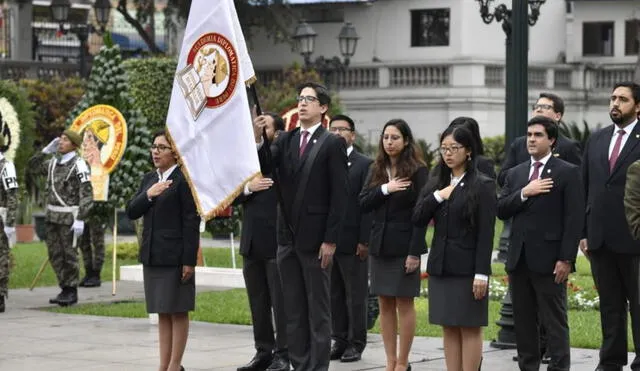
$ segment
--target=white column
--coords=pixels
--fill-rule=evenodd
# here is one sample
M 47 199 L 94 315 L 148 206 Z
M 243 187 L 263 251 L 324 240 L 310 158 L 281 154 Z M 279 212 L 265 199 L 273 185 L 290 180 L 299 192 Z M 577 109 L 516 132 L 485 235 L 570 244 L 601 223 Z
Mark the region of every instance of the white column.
M 32 60 L 32 24 L 33 6 L 31 2 L 23 2 L 19 4 L 14 1 L 9 2 L 10 26 L 10 34 L 11 40 L 10 44 L 11 50 L 11 54 L 10 58 L 14 60 L 24 60 L 22 61 Z

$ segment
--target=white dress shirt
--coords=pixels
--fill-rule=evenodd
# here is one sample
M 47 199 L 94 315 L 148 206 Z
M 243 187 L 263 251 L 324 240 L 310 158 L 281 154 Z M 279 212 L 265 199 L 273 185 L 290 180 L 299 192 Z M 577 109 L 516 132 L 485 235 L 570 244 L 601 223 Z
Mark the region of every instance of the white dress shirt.
M 352 145 L 348 147 L 346 153 L 347 153 L 347 157 L 351 154 L 353 150 L 353 146 Z
M 160 182 L 165 181 L 167 181 L 170 176 L 175 169 L 177 168 L 178 164 L 175 164 L 164 172 L 162 174 L 158 168 L 156 171 L 158 175 L 158 178 Z
M 608 151 L 608 155 L 607 159 L 611 158 L 612 152 L 619 135 L 618 132 L 621 129 L 625 131 L 625 135 L 623 137 L 621 141 L 621 145 L 619 149 L 621 153 L 626 143 L 633 130 L 638 122 L 637 118 L 635 121 L 628 125 L 624 128 L 621 128 L 614 124 L 614 128 Z
M 542 167 L 541 165 L 539 169 L 538 179 L 542 176 L 543 172 L 544 167 L 545 168 L 546 164 L 552 156 L 552 152 L 550 152 L 550 153 L 541 159 L 539 160 L 535 160 L 532 156 L 530 160 L 531 162 L 528 178 L 529 180 L 533 174 L 535 168 L 534 166 L 535 162 L 539 162 L 542 163 Z M 520 194 L 522 202 L 526 201 L 529 197 L 524 197 L 523 191 L 522 189 Z

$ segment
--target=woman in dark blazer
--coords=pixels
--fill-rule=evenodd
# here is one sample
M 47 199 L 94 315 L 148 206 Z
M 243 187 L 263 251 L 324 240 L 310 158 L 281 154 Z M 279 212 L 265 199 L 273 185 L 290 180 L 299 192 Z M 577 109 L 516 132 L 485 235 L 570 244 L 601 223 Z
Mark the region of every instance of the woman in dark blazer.
M 497 203 L 495 181 L 477 170 L 475 160 L 473 135 L 465 127 L 455 126 L 447 128 L 441 136 L 439 172 L 422 190 L 414 211 L 413 221 L 417 227 L 426 226 L 433 218 L 435 223 L 434 235 L 427 263 L 427 271 L 429 275 L 429 322 L 443 326 L 443 338 L 447 370 L 478 370 L 482 360 L 482 327 L 488 324 L 488 278 L 491 273 L 491 259 Z
M 199 239 L 199 225 L 200 221 L 190 189 L 177 163 L 177 158 L 164 132 L 155 134 L 151 152 L 155 170 L 146 174 L 137 193 L 129 202 L 126 210 L 129 218 L 134 220 L 144 216 L 144 224 L 139 259 L 143 266 L 144 284 L 147 313 L 158 313 L 159 325 L 160 371 L 173 371 L 184 370 L 181 364 L 188 336 L 189 322 L 188 312 L 195 309 L 195 269 Z
M 449 127 L 463 127 L 470 131 L 473 139 L 475 156 L 476 168 L 485 175 L 495 180 L 497 176 L 495 170 L 495 164 L 493 160 L 484 155 L 484 147 L 482 139 L 480 135 L 479 126 L 476 120 L 470 117 L 461 116 L 454 119 L 449 125 Z M 431 176 L 435 176 L 439 171 L 439 165 L 441 162 L 434 167 L 431 173 Z
M 411 369 L 408 358 L 415 331 L 416 319 L 414 300 L 420 293 L 420 257 L 427 249 L 425 240 L 426 226 L 414 227 L 411 221 L 413 209 L 420 190 L 427 182 L 428 172 L 420 151 L 415 142 L 408 124 L 402 119 L 393 119 L 385 125 L 379 143 L 378 155 L 370 170 L 368 178 L 360 195 L 360 204 L 363 212 L 373 212 L 373 221 L 369 244 L 369 253 L 371 257 L 371 292 L 379 297 L 381 329 L 387 360 L 386 371 L 403 371 Z M 398 317 L 400 330 L 399 350 L 397 348 Z

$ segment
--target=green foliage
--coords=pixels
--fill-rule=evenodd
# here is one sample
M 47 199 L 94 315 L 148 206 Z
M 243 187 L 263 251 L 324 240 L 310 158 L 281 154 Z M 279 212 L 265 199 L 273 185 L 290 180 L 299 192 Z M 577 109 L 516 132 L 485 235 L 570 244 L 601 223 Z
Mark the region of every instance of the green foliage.
M 564 136 L 568 138 L 572 139 L 578 142 L 581 151 L 584 151 L 587 141 L 590 136 L 592 132 L 589 126 L 585 120 L 583 120 L 583 125 L 582 130 L 575 121 L 571 122 L 568 126 L 565 122 L 561 121 L 559 125 L 559 133 Z M 600 129 L 601 125 L 602 124 L 598 124 L 595 129 L 596 130 Z
M 428 169 L 431 169 L 434 165 L 435 167 L 438 151 L 438 149 L 431 149 L 431 143 L 427 143 L 424 139 L 419 139 L 415 142 L 421 150 L 423 158 L 426 164 Z
M 35 125 L 34 118 L 34 114 L 32 110 L 32 105 L 26 92 L 22 89 L 14 82 L 10 80 L 0 80 L 0 97 L 6 98 L 11 104 L 16 112 L 20 125 L 20 142 L 13 162 L 15 164 L 18 174 L 18 181 L 21 183 L 24 179 L 24 172 L 27 167 L 28 160 L 33 155 L 34 151 L 33 145 L 35 136 L 34 129 Z
M 139 253 L 139 247 L 137 243 L 131 242 L 129 243 L 121 243 L 117 244 L 116 256 L 118 260 L 137 260 Z M 105 256 L 113 257 L 113 245 L 109 244 L 106 248 Z
M 111 207 L 122 207 L 135 193 L 144 174 L 151 170 L 148 150 L 151 144 L 151 133 L 147 125 L 147 120 L 143 114 L 137 107 L 128 90 L 129 82 L 122 65 L 122 60 L 119 45 L 110 47 L 104 46 L 100 49 L 100 53 L 94 58 L 93 66 L 86 93 L 81 101 L 75 108 L 67 120 L 67 124 L 71 124 L 72 120 L 87 108 L 97 104 L 106 104 L 117 108 L 123 115 L 127 123 L 128 137 L 127 147 L 119 164 L 110 175 L 109 203 Z M 112 211 L 105 207 L 106 217 L 111 217 Z
M 85 84 L 83 80 L 76 78 L 68 78 L 63 80 L 56 78 L 49 80 L 42 80 L 24 79 L 19 81 L 19 85 L 26 91 L 29 101 L 33 103 L 33 108 L 35 123 L 35 127 L 34 148 L 41 148 L 55 138 L 59 136 L 66 127 L 65 126 L 67 115 L 81 99 L 85 89 Z
M 319 74 L 313 69 L 303 69 L 299 64 L 295 63 L 291 66 L 283 70 L 283 78 L 280 80 L 273 80 L 267 85 L 262 85 L 259 80 L 256 84 L 261 107 L 263 111 L 271 111 L 279 114 L 292 107 L 296 106 L 297 87 L 303 83 L 311 81 L 314 82 L 324 82 Z M 329 111 L 329 117 L 341 113 L 341 104 L 337 93 L 331 93 L 331 105 Z
M 134 106 L 139 107 L 143 114 L 149 120 L 149 127 L 154 131 L 164 129 L 166 120 L 177 63 L 173 58 L 146 58 L 144 59 L 130 59 L 124 62 L 123 66 L 128 76 L 129 91 L 134 101 Z
M 19 193 L 19 198 L 16 218 L 17 216 L 16 225 L 28 225 L 33 224 L 32 218 L 33 214 L 33 204 L 32 199 L 26 189 L 22 188 Z
M 238 206 L 232 206 L 232 217 L 226 217 L 216 218 L 209 220 L 206 224 L 206 229 L 211 235 L 215 237 L 222 236 L 227 237 L 232 231 L 236 237 L 240 234 L 240 223 L 242 219 L 242 207 Z
M 487 137 L 483 138 L 485 156 L 493 160 L 496 166 L 496 167 L 500 167 L 505 157 L 505 139 L 504 135 L 499 135 L 492 137 Z

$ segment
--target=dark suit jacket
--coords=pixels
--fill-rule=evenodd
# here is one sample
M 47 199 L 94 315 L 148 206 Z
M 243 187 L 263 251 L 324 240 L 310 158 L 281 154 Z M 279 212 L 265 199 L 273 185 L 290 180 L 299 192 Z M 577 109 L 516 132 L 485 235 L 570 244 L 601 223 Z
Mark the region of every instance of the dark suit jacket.
M 196 266 L 197 252 L 199 244 L 199 225 L 200 221 L 190 189 L 179 167 L 172 172 L 169 178 L 173 182 L 168 189 L 150 202 L 147 198 L 146 191 L 159 180 L 156 171 L 149 172 L 145 175 L 137 192 L 127 205 L 126 210 L 128 216 L 132 221 L 144 216 L 142 239 L 142 247 L 140 245 L 139 260 L 143 265 L 152 266 Z
M 627 140 L 619 155 L 617 162 L 611 174 L 609 170 L 608 151 L 615 125 L 611 125 L 592 134 L 589 139 L 584 154 L 582 172 L 586 196 L 586 230 L 582 235 L 588 239 L 588 250 L 596 250 L 604 247 L 618 253 L 640 255 L 640 244 L 633 240 L 625 215 L 624 206 L 624 193 L 628 166 L 640 158 L 640 124 L 636 124 L 635 128 Z
M 343 229 L 338 243 L 336 252 L 346 254 L 355 254 L 357 243 L 368 244 L 372 221 L 370 213 L 362 213 L 359 204 L 359 195 L 366 181 L 370 166 L 373 161 L 369 158 L 359 153 L 354 148 L 348 158 L 349 193 L 346 212 L 346 216 Z
M 304 154 L 299 158 L 300 136 L 300 128 L 287 132 L 282 132 L 271 146 L 271 163 L 268 163 L 268 148 L 262 146 L 259 150 L 260 164 L 268 174 L 278 170 L 279 180 L 279 187 L 284 201 L 278 211 L 277 239 L 280 245 L 293 245 L 296 249 L 309 252 L 317 252 L 323 242 L 338 244 L 344 221 L 348 194 L 348 179 L 346 149 L 346 142 L 338 136 L 330 135 L 322 145 L 312 166 L 306 189 L 298 190 L 304 173 L 303 168 L 310 152 L 314 148 L 316 139 L 327 130 L 320 126 L 309 140 Z M 293 215 L 293 204 L 298 191 L 304 192 L 299 215 Z M 282 212 L 283 208 L 292 226 L 295 238 L 291 234 Z
M 522 136 L 515 139 L 512 143 L 506 158 L 502 165 L 501 169 L 498 176 L 498 184 L 502 187 L 504 184 L 508 170 L 523 162 L 531 160 L 527 149 L 526 136 Z M 581 167 L 582 159 L 578 142 L 560 135 L 559 135 L 556 143 L 553 149 L 553 156 Z
M 626 218 L 632 235 L 634 239 L 639 240 L 640 238 L 640 160 L 631 164 L 628 169 L 624 197 L 624 202 Z
M 276 228 L 277 214 L 277 198 L 275 186 L 263 191 L 253 193 L 247 196 L 242 194 L 235 199 L 233 205 L 243 205 L 243 214 L 240 247 L 240 255 L 254 259 L 275 259 L 277 250 Z
M 495 164 L 493 160 L 483 155 L 476 156 L 476 166 L 477 170 L 484 174 L 486 176 L 494 180 L 496 179 Z M 434 166 L 430 173 L 430 177 L 438 176 L 437 175 L 440 164 L 439 162 L 438 165 Z
M 479 172 L 475 174 L 467 174 L 454 189 L 449 199 L 439 204 L 429 187 L 424 188 L 414 209 L 413 222 L 419 226 L 426 226 L 433 217 L 435 223 L 435 229 L 427 264 L 427 272 L 431 275 L 440 276 L 444 275 L 467 276 L 477 274 L 490 275 L 496 212 L 496 181 Z M 465 218 L 464 214 L 471 197 L 470 192 L 473 186 L 476 191 L 476 203 L 473 225 Z
M 373 212 L 373 219 L 369 243 L 369 254 L 376 256 L 383 256 L 394 257 L 411 255 L 418 257 L 427 251 L 426 236 L 426 226 L 414 226 L 412 222 L 413 209 L 417 200 L 420 191 L 425 185 L 428 179 L 428 171 L 426 167 L 421 167 L 411 176 L 412 186 L 406 190 L 393 193 L 389 195 L 384 195 L 380 186 L 369 186 L 370 171 L 365 187 L 360 195 L 360 202 L 363 212 Z
M 515 270 L 523 253 L 527 266 L 531 271 L 543 274 L 552 274 L 557 261 L 575 261 L 579 242 L 583 227 L 584 193 L 580 178 L 580 169 L 576 166 L 552 156 L 541 170 L 541 178 L 553 178 L 553 187 L 549 193 L 531 197 L 522 202 L 521 191 L 528 183 L 531 161 L 524 162 L 512 169 L 508 175 L 498 201 L 498 218 L 505 220 L 513 218 L 511 230 L 511 244 L 509 248 L 506 266 L 508 272 Z

